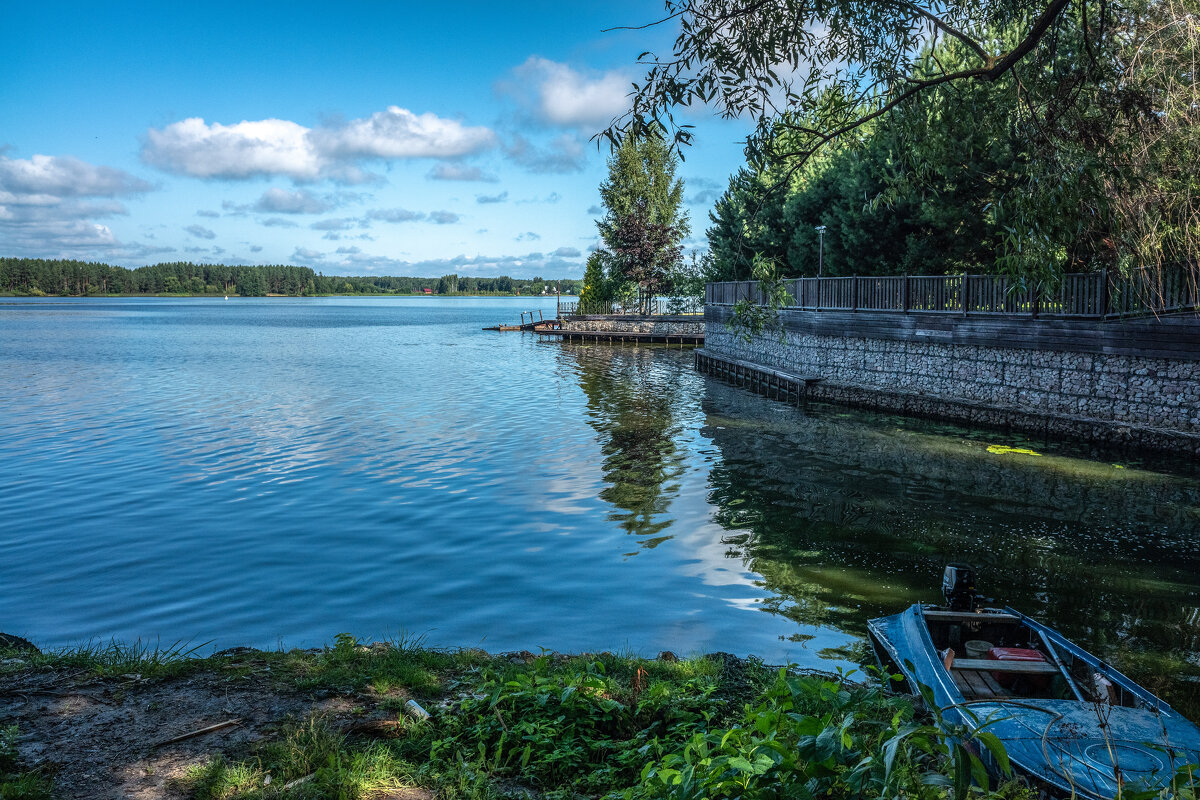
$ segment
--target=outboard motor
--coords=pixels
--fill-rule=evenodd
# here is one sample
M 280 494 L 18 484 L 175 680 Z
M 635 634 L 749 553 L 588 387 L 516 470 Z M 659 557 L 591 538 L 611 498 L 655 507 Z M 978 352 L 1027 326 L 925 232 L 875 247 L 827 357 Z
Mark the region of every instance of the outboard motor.
M 975 583 L 974 569 L 968 565 L 959 563 L 951 563 L 945 567 L 942 583 L 942 590 L 946 605 L 951 611 L 974 611 L 977 597 Z

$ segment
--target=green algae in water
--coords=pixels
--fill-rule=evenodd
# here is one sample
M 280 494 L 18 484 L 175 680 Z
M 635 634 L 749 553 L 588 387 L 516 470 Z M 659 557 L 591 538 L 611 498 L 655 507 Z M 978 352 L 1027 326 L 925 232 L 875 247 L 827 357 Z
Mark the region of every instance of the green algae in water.
M 773 596 L 762 605 L 772 613 L 793 619 L 805 631 L 837 628 L 863 637 L 867 618 L 894 613 L 916 601 L 937 601 L 942 566 L 948 561 L 966 561 L 978 567 L 981 592 L 1059 628 L 1064 634 L 1115 663 L 1195 720 L 1200 714 L 1200 535 L 1196 523 L 1200 502 L 1200 482 L 1194 465 L 1178 460 L 1121 457 L 1118 465 L 1109 453 L 1075 445 L 1011 437 L 1003 444 L 965 428 L 820 406 L 797 410 L 713 381 L 706 385 L 707 434 L 723 455 L 710 474 L 715 519 L 740 533 L 737 554 Z M 820 651 L 836 661 L 845 645 Z M 758 520 L 746 513 L 747 507 L 761 511 Z

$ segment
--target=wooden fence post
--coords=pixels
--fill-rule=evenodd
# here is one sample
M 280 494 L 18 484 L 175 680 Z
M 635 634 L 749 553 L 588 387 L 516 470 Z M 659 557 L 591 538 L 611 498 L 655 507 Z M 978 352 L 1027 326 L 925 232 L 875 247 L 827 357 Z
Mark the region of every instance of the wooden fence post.
M 967 273 L 962 274 L 960 294 L 961 298 L 962 313 L 964 317 L 967 315 L 969 307 L 968 286 L 969 284 L 968 279 L 969 277 Z
M 906 273 L 903 277 L 902 292 L 902 311 L 906 314 L 909 310 L 910 296 L 909 277 Z

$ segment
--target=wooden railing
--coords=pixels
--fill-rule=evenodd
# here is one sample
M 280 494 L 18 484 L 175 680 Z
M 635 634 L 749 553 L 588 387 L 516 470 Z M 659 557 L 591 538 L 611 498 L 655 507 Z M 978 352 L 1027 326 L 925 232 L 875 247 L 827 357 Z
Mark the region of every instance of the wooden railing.
M 1096 319 L 1200 310 L 1200 296 L 1194 274 L 1181 269 L 1159 274 L 1144 270 L 1127 277 L 1104 272 L 1065 274 L 1057 288 L 1048 290 L 1002 275 L 969 275 L 799 278 L 781 281 L 791 299 L 784 308 L 808 310 L 1021 315 Z M 745 298 L 761 305 L 765 299 L 756 281 L 708 283 L 704 303 L 712 305 L 732 305 Z

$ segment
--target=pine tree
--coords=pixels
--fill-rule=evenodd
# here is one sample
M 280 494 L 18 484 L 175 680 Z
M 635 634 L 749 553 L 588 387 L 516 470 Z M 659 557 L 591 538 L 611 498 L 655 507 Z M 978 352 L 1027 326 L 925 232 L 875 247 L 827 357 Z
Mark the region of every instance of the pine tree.
M 609 299 L 607 282 L 604 272 L 604 255 L 602 251 L 592 252 L 587 261 L 583 281 L 583 287 L 580 293 L 579 308 L 579 313 L 603 313 L 605 304 Z

